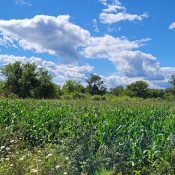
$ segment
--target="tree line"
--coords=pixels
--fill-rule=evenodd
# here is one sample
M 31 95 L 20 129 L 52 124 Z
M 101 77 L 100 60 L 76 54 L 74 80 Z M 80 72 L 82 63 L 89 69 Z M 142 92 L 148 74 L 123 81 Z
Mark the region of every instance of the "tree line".
M 98 95 L 102 96 L 108 94 L 115 96 L 124 96 L 144 98 L 154 98 L 171 99 L 175 99 L 175 75 L 172 76 L 169 82 L 171 85 L 171 87 L 166 89 L 153 89 L 149 88 L 149 84 L 144 81 L 137 81 L 130 84 L 125 87 L 121 85 L 111 89 L 108 89 L 105 85 L 102 79 L 99 75 L 92 74 L 86 81 L 87 85 L 83 86 L 80 82 L 76 82 L 71 80 L 66 81 L 62 87 L 52 82 L 53 77 L 49 73 L 48 71 L 42 68 L 38 68 L 35 63 L 28 63 L 24 64 L 18 61 L 16 62 L 5 65 L 1 68 L 1 72 L 5 79 L 4 81 L 0 81 L 0 95 L 6 97 L 15 96 L 21 98 L 58 98 L 65 95 L 73 95 L 74 98 L 81 98 L 88 94 L 93 96 Z

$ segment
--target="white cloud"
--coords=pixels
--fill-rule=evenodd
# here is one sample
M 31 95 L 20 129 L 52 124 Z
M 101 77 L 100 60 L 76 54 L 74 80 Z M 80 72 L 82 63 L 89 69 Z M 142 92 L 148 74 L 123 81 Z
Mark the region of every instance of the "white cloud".
M 151 88 L 162 88 L 160 89 L 170 87 L 170 85 L 169 81 L 171 77 L 174 74 L 169 74 L 169 75 L 165 73 L 164 74 L 165 77 L 163 79 L 159 80 L 151 80 L 147 79 L 144 77 L 128 77 L 121 73 L 114 73 L 108 76 L 104 76 L 106 77 L 102 76 L 102 77 L 104 81 L 107 86 L 107 87 L 111 88 L 115 87 L 119 85 L 121 85 L 125 86 L 136 81 L 142 80 L 147 82 Z M 172 66 L 170 69 L 174 69 Z
M 33 50 L 39 53 L 48 53 L 57 56 L 61 56 L 66 62 L 71 62 L 78 58 L 77 49 L 85 45 L 87 40 L 90 38 L 90 33 L 86 30 L 82 29 L 81 27 L 70 22 L 70 16 L 66 15 L 56 17 L 40 15 L 31 19 L 15 20 L 0 20 L 0 32 L 5 36 L 19 43 L 19 46 L 26 50 Z
M 32 6 L 31 2 L 28 1 L 30 0 L 16 0 L 16 4 L 19 5 L 23 5 Z
M 90 72 L 91 74 L 94 68 L 88 65 L 80 66 L 75 65 L 75 60 L 80 56 L 84 56 L 85 58 L 98 59 L 105 59 L 113 63 L 117 71 L 104 78 L 107 83 L 112 85 L 117 84 L 126 84 L 138 80 L 145 80 L 149 82 L 152 87 L 165 87 L 170 77 L 174 72 L 175 68 L 160 67 L 159 63 L 155 57 L 149 53 L 142 52 L 141 47 L 150 39 L 146 39 L 131 41 L 125 37 L 114 37 L 110 35 L 106 35 L 99 37 L 92 37 L 89 31 L 85 30 L 79 26 L 70 22 L 70 17 L 66 15 L 56 17 L 40 15 L 31 19 L 15 20 L 0 20 L 0 44 L 7 47 L 12 46 L 16 43 L 21 47 L 26 50 L 34 51 L 40 53 L 48 53 L 55 56 L 62 57 L 68 64 L 61 64 L 57 65 L 56 63 L 44 60 L 40 58 L 33 57 L 29 58 L 25 57 L 19 57 L 11 55 L 0 55 L 0 62 L 4 63 L 4 64 L 17 61 L 27 62 L 25 61 L 35 62 L 36 64 L 45 68 L 53 75 L 56 82 L 63 82 L 69 79 L 78 80 L 80 81 L 85 79 Z M 121 3 L 116 0 L 115 3 L 115 8 L 109 7 L 108 11 L 112 12 L 116 9 L 118 10 L 122 9 Z M 104 5 L 108 5 L 106 0 L 102 0 Z M 97 24 L 96 19 L 93 24 Z
M 12 39 L 6 36 L 4 36 L 0 34 L 0 46 L 9 47 L 14 45 L 14 43 Z
M 138 40 L 134 41 L 130 41 L 125 38 L 116 38 L 110 35 L 106 35 L 103 37 L 96 37 L 92 38 L 88 45 L 82 53 L 85 57 L 92 58 L 101 59 L 105 59 L 113 63 L 116 68 L 116 72 L 106 77 L 103 77 L 105 81 L 109 87 L 113 87 L 120 84 L 126 85 L 127 84 L 139 80 L 144 80 L 150 83 L 151 87 L 167 87 L 168 81 L 175 71 L 175 68 L 171 67 L 160 67 L 159 63 L 156 58 L 151 54 L 140 51 L 140 47 L 143 46 L 148 39 Z
M 138 50 L 147 40 L 143 40 L 131 41 L 125 38 L 116 38 L 112 36 L 108 35 L 103 36 L 105 37 L 97 37 L 91 38 L 91 39 L 88 45 L 84 50 L 82 53 L 84 56 L 90 58 L 107 59 L 113 63 L 116 67 L 117 71 L 118 71 L 129 77 L 145 77 L 153 79 L 159 79 L 163 77 L 159 74 L 159 64 L 155 57 L 150 54 L 145 53 Z
M 3 65 L 16 62 L 17 61 L 19 61 L 23 63 L 28 63 L 26 62 L 34 63 L 39 67 L 46 68 L 44 69 L 48 70 L 51 75 L 53 75 L 54 81 L 58 83 L 63 83 L 67 80 L 71 79 L 77 81 L 82 81 L 84 82 L 87 77 L 87 75 L 91 73 L 93 69 L 94 68 L 88 65 L 80 66 L 69 64 L 66 65 L 62 64 L 57 64 L 51 61 L 47 61 L 41 58 L 33 57 L 28 58 L 28 57 L 23 56 L 5 55 L 0 55 L 0 63 Z
M 175 22 L 173 23 L 169 26 L 169 29 L 173 30 L 174 28 L 175 30 Z
M 99 32 L 98 23 L 97 25 L 97 21 L 98 20 L 94 19 L 93 19 L 92 23 L 93 21 L 93 26 L 95 30 L 93 31 L 98 32 Z
M 137 20 L 139 21 L 144 20 L 142 19 L 148 16 L 146 14 L 140 15 L 132 14 L 128 14 L 124 12 L 114 14 L 108 13 L 104 13 L 104 12 L 100 14 L 100 21 L 103 23 L 107 24 L 111 24 L 116 23 L 122 21 L 133 21 Z
M 116 23 L 122 21 L 136 21 L 136 20 L 140 21 L 149 16 L 145 13 L 141 15 L 133 14 L 128 13 L 126 8 L 123 6 L 122 5 L 118 0 L 113 0 L 112 4 L 110 4 L 109 5 L 108 0 L 102 0 L 104 1 L 100 1 L 105 7 L 106 5 L 106 9 L 102 9 L 104 10 L 100 13 L 99 18 L 102 23 L 107 24 L 111 24 Z

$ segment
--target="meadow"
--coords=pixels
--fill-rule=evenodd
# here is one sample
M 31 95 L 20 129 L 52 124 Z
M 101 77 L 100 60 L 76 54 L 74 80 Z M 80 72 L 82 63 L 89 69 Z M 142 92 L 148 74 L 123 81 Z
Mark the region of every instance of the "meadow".
M 132 174 L 139 175 L 143 174 L 148 175 L 175 174 L 175 107 L 175 103 L 166 101 L 159 99 L 147 99 L 147 100 L 131 98 L 120 98 L 108 99 L 97 100 L 75 100 L 36 100 L 28 99 L 24 100 L 14 99 L 9 100 L 5 99 L 0 100 L 0 175 L 31 175 L 33 174 L 42 175 L 128 175 Z

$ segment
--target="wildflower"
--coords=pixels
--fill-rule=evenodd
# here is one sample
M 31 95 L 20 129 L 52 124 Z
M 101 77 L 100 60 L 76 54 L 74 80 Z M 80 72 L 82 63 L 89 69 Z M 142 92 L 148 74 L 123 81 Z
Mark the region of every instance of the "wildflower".
M 60 165 L 56 165 L 55 168 L 58 169 L 60 168 Z
M 18 160 L 22 161 L 24 160 L 24 159 L 23 157 Z
M 38 173 L 38 170 L 36 169 L 32 169 L 31 172 L 34 173 Z
M 67 160 L 69 160 L 69 157 L 64 158 Z
M 67 175 L 67 172 L 62 173 L 65 175 Z
M 23 159 L 27 156 L 23 156 L 19 159 L 20 161 L 25 160 Z
M 8 161 L 11 159 L 7 158 L 4 160 Z
M 46 156 L 46 160 L 47 159 L 53 155 L 54 154 L 49 154 Z
M 14 140 L 10 140 L 10 143 L 14 143 L 16 141 Z
M 4 160 L 4 158 L 1 158 L 0 161 L 3 162 Z
M 6 150 L 9 151 L 10 149 L 10 147 L 6 147 Z
M 0 148 L 1 150 L 5 148 L 5 146 L 1 146 Z

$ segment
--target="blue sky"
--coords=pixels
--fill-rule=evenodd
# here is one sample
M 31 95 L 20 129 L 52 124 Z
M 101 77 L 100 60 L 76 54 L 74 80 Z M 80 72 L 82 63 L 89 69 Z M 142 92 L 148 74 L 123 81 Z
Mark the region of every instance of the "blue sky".
M 34 62 L 40 67 L 47 69 L 53 76 L 56 83 L 63 83 L 69 79 L 85 82 L 85 80 L 91 73 L 95 73 L 101 76 L 108 87 L 113 87 L 121 84 L 126 85 L 134 81 L 141 80 L 147 81 L 151 87 L 162 88 L 169 86 L 168 81 L 173 73 L 175 75 L 175 58 L 174 60 L 175 51 L 174 47 L 175 43 L 175 15 L 174 10 L 175 4 L 174 0 L 163 1 L 141 0 L 71 0 L 8 0 L 0 2 L 0 65 L 11 63 L 17 60 L 24 62 Z

